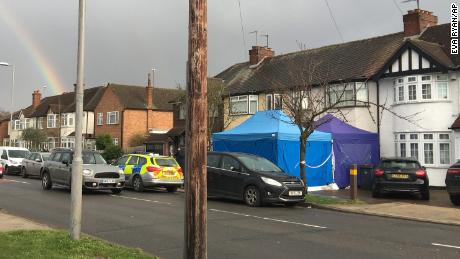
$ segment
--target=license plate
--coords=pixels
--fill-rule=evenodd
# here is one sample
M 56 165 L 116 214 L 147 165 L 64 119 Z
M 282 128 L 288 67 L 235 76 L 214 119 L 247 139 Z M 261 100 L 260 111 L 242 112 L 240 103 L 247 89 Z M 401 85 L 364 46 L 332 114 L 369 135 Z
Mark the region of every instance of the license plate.
M 115 179 L 103 179 L 102 182 L 105 183 L 115 183 Z
M 407 174 L 393 174 L 390 176 L 394 179 L 408 179 L 409 177 L 409 175 Z
M 167 171 L 164 171 L 163 175 L 166 176 L 175 176 L 175 173 L 171 170 Z
M 289 196 L 302 196 L 302 191 L 289 191 Z

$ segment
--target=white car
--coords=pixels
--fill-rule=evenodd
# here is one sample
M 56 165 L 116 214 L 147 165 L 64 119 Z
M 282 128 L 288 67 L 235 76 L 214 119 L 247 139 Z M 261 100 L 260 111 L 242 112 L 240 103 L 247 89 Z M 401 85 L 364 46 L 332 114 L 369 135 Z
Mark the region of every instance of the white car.
M 22 164 L 22 160 L 30 153 L 28 149 L 24 148 L 14 147 L 0 147 L 0 163 L 3 165 L 5 174 L 12 174 L 14 173 L 19 174 L 21 171 Z

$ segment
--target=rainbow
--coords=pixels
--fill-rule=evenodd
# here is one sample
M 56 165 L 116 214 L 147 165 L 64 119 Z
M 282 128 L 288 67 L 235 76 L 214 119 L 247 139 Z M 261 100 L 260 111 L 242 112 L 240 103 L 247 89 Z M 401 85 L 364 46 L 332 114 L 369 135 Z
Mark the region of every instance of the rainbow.
M 45 80 L 47 85 L 48 91 L 47 95 L 53 95 L 60 94 L 66 91 L 65 83 L 63 84 L 56 72 L 47 60 L 45 55 L 37 46 L 33 44 L 35 42 L 28 32 L 20 22 L 13 16 L 11 11 L 7 7 L 6 5 L 0 2 L 0 19 L 11 29 L 25 49 L 31 56 L 34 62 L 39 69 Z M 37 87 L 41 87 L 41 85 L 37 85 Z

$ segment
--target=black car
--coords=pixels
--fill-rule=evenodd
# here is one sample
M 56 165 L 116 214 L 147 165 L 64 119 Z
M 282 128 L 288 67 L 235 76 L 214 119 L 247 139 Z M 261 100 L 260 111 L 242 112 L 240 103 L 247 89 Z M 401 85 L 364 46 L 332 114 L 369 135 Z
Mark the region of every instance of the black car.
M 380 197 L 383 193 L 392 192 L 402 192 L 419 193 L 422 200 L 430 200 L 429 181 L 425 168 L 421 166 L 417 160 L 412 158 L 388 158 L 381 160 L 379 165 L 374 171 L 374 180 L 372 192 L 373 197 Z
M 294 205 L 303 201 L 305 193 L 305 187 L 302 181 L 295 177 L 287 174 L 271 162 L 264 158 L 250 154 L 227 152 L 209 152 L 207 160 L 208 161 L 207 170 L 208 192 L 208 196 L 221 197 L 242 200 L 249 206 L 260 206 L 266 203 L 284 203 L 288 205 Z
M 446 185 L 446 188 L 450 196 L 451 202 L 455 205 L 460 205 L 460 162 L 457 162 L 449 168 L 447 172 L 445 181 Z

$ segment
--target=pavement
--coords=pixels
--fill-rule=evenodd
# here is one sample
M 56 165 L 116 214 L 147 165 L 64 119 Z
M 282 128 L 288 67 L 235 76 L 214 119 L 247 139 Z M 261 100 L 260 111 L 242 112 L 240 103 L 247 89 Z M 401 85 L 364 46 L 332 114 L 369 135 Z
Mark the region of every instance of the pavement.
M 460 207 L 453 205 L 450 201 L 446 190 L 430 190 L 431 199 L 427 201 L 420 200 L 416 195 L 404 194 L 388 194 L 381 198 L 373 198 L 370 191 L 364 190 L 358 190 L 358 199 L 365 204 L 341 205 L 311 205 L 320 208 L 352 213 L 359 213 L 368 215 L 388 217 L 434 223 L 460 226 Z M 349 199 L 350 195 L 350 191 L 346 189 L 329 191 L 328 190 L 313 192 L 310 194 L 344 199 Z
M 0 211 L 0 232 L 3 232 L 19 230 L 46 230 L 50 229 L 48 226 L 41 224 L 35 222 L 24 218 L 8 214 L 4 211 Z
M 370 216 L 304 207 L 296 207 L 292 208 L 276 205 L 252 209 L 241 202 L 217 199 L 208 199 L 208 258 L 215 258 L 386 258 L 460 258 L 460 242 L 458 238 L 460 227 Z M 83 198 L 83 212 L 82 231 L 87 234 L 130 247 L 138 247 L 151 254 L 157 255 L 161 258 L 182 258 L 184 238 L 184 193 L 168 193 L 162 190 L 154 190 L 141 193 L 126 190 L 119 195 L 113 195 L 109 192 L 97 192 L 85 194 Z M 13 176 L 6 176 L 0 183 L 0 207 L 12 215 L 17 215 L 54 228 L 67 229 L 70 209 L 70 194 L 66 189 L 54 188 L 49 191 L 42 190 L 40 181 L 36 179 L 24 179 Z

